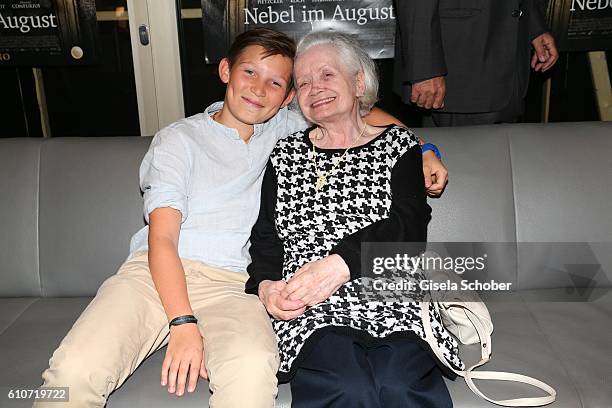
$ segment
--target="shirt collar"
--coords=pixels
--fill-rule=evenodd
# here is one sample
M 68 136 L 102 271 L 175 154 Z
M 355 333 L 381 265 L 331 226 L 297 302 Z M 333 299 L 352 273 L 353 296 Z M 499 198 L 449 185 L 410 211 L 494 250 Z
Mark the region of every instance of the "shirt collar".
M 212 117 L 212 115 L 221 110 L 224 105 L 224 101 L 221 101 L 210 104 L 205 110 L 204 113 L 204 117 L 205 123 L 209 126 L 213 127 L 216 131 L 228 136 L 234 139 L 241 139 L 237 130 L 233 128 L 230 128 L 216 121 Z M 259 135 L 263 133 L 265 127 L 270 121 L 266 123 L 260 124 L 254 124 L 254 131 L 251 139 L 258 137 Z

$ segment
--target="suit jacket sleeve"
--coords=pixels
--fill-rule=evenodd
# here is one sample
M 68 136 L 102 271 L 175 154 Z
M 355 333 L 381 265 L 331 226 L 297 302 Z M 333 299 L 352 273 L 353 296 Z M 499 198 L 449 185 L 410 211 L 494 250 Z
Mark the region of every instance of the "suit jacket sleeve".
M 396 58 L 401 58 L 399 78 L 403 82 L 413 83 L 439 76 L 445 75 L 447 71 L 444 56 L 438 7 L 439 0 L 396 0 L 397 17 L 396 50 Z
M 526 9 L 528 21 L 529 40 L 530 42 L 537 37 L 542 34 L 548 31 L 548 29 L 545 22 L 542 2 L 539 0 L 528 0 L 527 3 L 527 9 Z

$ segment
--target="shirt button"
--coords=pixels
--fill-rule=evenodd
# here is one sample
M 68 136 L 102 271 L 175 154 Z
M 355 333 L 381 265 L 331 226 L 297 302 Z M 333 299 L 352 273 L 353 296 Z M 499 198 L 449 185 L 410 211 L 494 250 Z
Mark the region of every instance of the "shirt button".
M 514 9 L 516 10 L 513 10 L 511 15 L 515 18 L 519 18 L 520 19 L 523 14 L 523 11 L 519 9 Z

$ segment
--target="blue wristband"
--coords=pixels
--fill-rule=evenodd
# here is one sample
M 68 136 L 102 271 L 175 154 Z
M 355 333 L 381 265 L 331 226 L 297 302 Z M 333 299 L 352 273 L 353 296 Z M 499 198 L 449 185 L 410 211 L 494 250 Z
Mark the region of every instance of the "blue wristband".
M 422 153 L 424 153 L 428 151 L 433 151 L 436 156 L 440 161 L 442 159 L 441 154 L 438 148 L 434 144 L 430 143 L 426 143 L 422 145 L 421 144 Z

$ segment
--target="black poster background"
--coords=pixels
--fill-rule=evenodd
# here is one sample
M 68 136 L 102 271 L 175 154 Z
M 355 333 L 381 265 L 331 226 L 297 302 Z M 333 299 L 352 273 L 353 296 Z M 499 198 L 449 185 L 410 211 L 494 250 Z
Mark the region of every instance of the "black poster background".
M 297 40 L 310 31 L 328 29 L 338 30 L 355 36 L 372 58 L 392 58 L 395 30 L 395 11 L 392 0 L 331 0 L 322 2 L 314 0 L 202 0 L 202 9 L 204 33 L 205 57 L 207 63 L 217 63 L 224 55 L 235 36 L 249 29 L 257 27 L 266 27 L 283 32 Z
M 612 49 L 612 0 L 550 0 L 548 7 L 548 20 L 553 34 L 560 51 L 585 51 L 608 50 Z
M 96 62 L 99 58 L 97 44 L 97 29 L 95 0 L 3 0 L 0 4 L 0 66 L 45 66 L 82 65 Z

